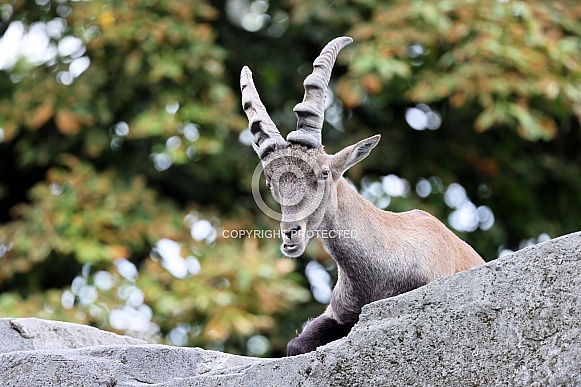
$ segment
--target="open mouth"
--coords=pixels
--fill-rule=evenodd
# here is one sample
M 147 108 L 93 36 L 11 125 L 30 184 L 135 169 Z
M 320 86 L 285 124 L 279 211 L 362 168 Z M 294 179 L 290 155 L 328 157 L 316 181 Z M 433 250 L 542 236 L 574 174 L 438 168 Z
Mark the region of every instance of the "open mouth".
M 298 249 L 298 245 L 296 244 L 288 244 L 284 243 L 283 245 L 283 249 L 290 252 L 294 251 Z
M 304 247 L 302 243 L 287 243 L 283 242 L 281 246 L 281 251 L 285 256 L 293 258 L 300 256 L 303 252 L 304 251 Z

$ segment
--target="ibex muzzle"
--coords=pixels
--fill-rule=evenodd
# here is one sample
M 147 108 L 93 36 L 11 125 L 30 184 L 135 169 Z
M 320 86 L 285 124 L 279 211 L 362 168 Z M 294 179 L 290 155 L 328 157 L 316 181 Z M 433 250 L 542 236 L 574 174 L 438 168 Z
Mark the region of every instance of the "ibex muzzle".
M 267 183 L 274 197 L 281 205 L 282 218 L 280 226 L 283 240 L 280 251 L 288 257 L 300 257 L 311 239 L 318 236 L 338 265 L 338 278 L 330 304 L 324 313 L 309 324 L 299 336 L 289 342 L 287 351 L 290 356 L 311 351 L 322 345 L 345 336 L 358 319 L 362 306 L 370 302 L 407 292 L 440 277 L 461 271 L 484 262 L 478 254 L 434 217 L 420 210 L 398 213 L 380 210 L 352 189 L 343 177 L 345 171 L 369 155 L 380 139 L 379 134 L 347 147 L 333 155 L 328 155 L 322 147 L 321 140 L 326 93 L 332 68 L 339 51 L 353 40 L 347 37 L 340 37 L 328 43 L 314 62 L 313 73 L 306 78 L 304 99 L 294 109 L 298 119 L 297 128 L 284 139 L 269 116 L 256 90 L 250 70 L 246 67 L 242 68 L 241 81 L 243 108 L 249 120 L 249 127 L 256 140 L 252 146 L 260 158 Z
M 303 252 L 308 242 L 305 239 L 305 232 L 306 224 L 304 221 L 296 222 L 283 222 L 280 223 L 283 242 L 280 250 L 287 256 L 292 257 L 297 257 Z

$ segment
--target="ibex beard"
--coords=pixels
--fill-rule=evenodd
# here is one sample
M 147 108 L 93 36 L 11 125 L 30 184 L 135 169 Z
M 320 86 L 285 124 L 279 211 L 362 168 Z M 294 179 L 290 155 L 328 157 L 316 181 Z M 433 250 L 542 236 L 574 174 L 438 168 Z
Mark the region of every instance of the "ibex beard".
M 321 141 L 325 98 L 332 67 L 340 50 L 352 41 L 349 37 L 341 37 L 329 42 L 314 63 L 313 73 L 304 80 L 305 94 L 303 101 L 294 108 L 298 121 L 296 130 L 289 133 L 286 140 L 280 134 L 261 101 L 248 68 L 244 67 L 241 74 L 242 104 L 249 121 L 249 127 L 256 140 L 252 146 L 260 158 L 268 186 L 281 207 L 282 253 L 289 257 L 299 257 L 316 234 L 338 265 L 338 278 L 330 303 L 323 314 L 309 323 L 300 335 L 289 342 L 286 354 L 293 355 L 305 353 L 346 335 L 358 320 L 363 305 L 381 299 L 395 296 L 419 287 L 437 278 L 464 270 L 484 262 L 478 254 L 434 217 L 422 211 L 416 210 L 403 213 L 395 213 L 378 209 L 354 190 L 343 176 L 350 167 L 364 159 L 379 142 L 379 135 L 365 139 L 332 155 L 325 153 Z M 350 230 L 357 238 L 330 237 L 330 231 Z

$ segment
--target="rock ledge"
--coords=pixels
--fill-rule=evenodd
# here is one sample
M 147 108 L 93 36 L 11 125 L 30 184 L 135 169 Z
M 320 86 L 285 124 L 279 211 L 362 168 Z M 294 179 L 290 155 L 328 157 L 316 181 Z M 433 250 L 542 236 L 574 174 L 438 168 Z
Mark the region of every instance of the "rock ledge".
M 290 358 L 264 359 L 238 356 L 198 349 L 146 344 L 142 341 L 81 325 L 35 319 L 0 319 L 0 386 L 335 386 L 397 386 L 414 385 L 447 386 L 454 385 L 505 386 L 581 386 L 581 231 L 524 249 L 477 268 L 441 279 L 406 294 L 366 305 L 359 322 L 347 337 L 320 348 L 315 352 Z

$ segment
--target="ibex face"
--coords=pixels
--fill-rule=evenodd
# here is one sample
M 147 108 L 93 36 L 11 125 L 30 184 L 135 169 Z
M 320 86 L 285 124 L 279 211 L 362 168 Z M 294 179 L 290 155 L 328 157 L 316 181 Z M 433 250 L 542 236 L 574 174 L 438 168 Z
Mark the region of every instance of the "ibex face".
M 262 161 L 267 184 L 276 200 L 281 204 L 282 220 L 280 225 L 283 238 L 281 250 L 287 257 L 296 257 L 302 254 L 310 240 L 317 236 L 325 237 L 324 220 L 326 216 L 335 217 L 337 198 L 337 185 L 344 172 L 352 165 L 366 157 L 379 140 L 379 136 L 375 136 L 348 147 L 334 155 L 327 155 L 322 147 L 314 148 L 309 148 L 303 145 L 288 143 L 286 148 L 271 152 Z
M 263 162 L 263 166 L 267 185 L 270 189 L 273 196 L 281 206 L 282 219 L 280 224 L 283 240 L 281 250 L 287 257 L 296 257 L 302 254 L 307 244 L 314 236 L 313 230 L 316 230 L 320 223 L 328 205 L 331 188 L 330 170 L 328 164 L 328 157 L 321 148 L 309 148 L 299 145 L 289 144 L 287 148 L 273 152 L 267 156 Z
M 333 65 L 340 49 L 351 42 L 352 38 L 342 37 L 330 42 L 314 62 L 313 73 L 304 80 L 305 92 L 304 99 L 294 109 L 298 119 L 297 128 L 284 139 L 266 111 L 255 88 L 250 70 L 246 67 L 242 68 L 241 77 L 242 103 L 249 120 L 250 130 L 255 137 L 254 149 L 261 159 L 267 182 L 275 199 L 281 204 L 282 218 L 280 226 L 283 236 L 281 250 L 287 257 L 296 257 L 302 254 L 309 241 L 321 232 L 319 228 L 326 215 L 335 210 L 337 186 L 338 181 L 349 167 L 366 157 L 379 140 L 379 134 L 346 148 L 334 155 L 326 155 L 321 143 L 321 134 L 324 118 L 325 97 Z

